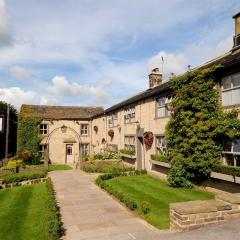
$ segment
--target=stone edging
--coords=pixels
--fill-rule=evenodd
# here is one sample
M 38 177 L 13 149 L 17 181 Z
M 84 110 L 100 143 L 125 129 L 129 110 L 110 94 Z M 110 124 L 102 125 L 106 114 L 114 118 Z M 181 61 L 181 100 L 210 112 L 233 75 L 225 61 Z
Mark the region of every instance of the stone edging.
M 46 182 L 48 178 L 46 177 L 44 178 L 35 179 L 20 181 L 22 182 L 17 182 L 2 184 L 0 185 L 0 189 L 10 188 L 20 186 L 29 185 L 37 183 Z

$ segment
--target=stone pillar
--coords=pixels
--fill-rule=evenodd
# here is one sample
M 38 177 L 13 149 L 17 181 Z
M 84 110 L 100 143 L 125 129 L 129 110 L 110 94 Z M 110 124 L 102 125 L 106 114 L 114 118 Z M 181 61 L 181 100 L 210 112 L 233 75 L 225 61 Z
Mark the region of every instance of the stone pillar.
M 44 154 L 44 166 L 46 170 L 48 170 L 49 158 L 49 149 L 47 149 L 49 148 L 45 149 Z

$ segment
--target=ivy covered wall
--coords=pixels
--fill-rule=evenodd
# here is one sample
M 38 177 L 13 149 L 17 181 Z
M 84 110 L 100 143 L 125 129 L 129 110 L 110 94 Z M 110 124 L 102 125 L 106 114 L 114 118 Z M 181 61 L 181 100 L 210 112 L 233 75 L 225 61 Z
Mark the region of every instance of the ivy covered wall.
M 34 154 L 38 155 L 39 148 L 39 144 L 42 139 L 42 137 L 39 133 L 39 128 L 41 121 L 41 119 L 39 118 L 19 118 L 18 125 L 17 144 L 17 151 L 20 152 L 27 150 L 32 152 Z
M 202 71 L 192 71 L 185 74 L 172 80 L 172 88 L 175 94 L 171 104 L 174 110 L 171 117 L 166 130 L 169 155 L 172 167 L 169 174 L 169 181 L 172 186 L 179 187 L 190 187 L 203 181 L 209 177 L 212 167 L 218 164 L 223 148 L 222 142 L 224 138 L 233 138 L 240 135 L 240 122 L 237 118 L 237 111 L 234 110 L 224 114 L 219 101 L 219 94 L 215 87 L 218 79 L 217 74 L 220 67 L 213 67 Z

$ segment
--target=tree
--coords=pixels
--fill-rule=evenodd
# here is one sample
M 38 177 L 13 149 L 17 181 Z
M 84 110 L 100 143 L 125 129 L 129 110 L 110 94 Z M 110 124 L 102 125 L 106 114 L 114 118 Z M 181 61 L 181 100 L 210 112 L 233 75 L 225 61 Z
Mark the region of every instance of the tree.
M 9 125 L 9 155 L 15 155 L 16 153 L 16 149 L 17 131 L 17 119 L 18 121 L 17 110 L 13 107 L 15 106 L 10 105 Z M 4 132 L 2 133 L 0 133 L 0 159 L 3 159 L 5 156 L 5 149 L 6 137 L 7 115 L 7 106 L 8 104 L 6 102 L 0 101 L 0 115 L 3 115 L 4 117 Z

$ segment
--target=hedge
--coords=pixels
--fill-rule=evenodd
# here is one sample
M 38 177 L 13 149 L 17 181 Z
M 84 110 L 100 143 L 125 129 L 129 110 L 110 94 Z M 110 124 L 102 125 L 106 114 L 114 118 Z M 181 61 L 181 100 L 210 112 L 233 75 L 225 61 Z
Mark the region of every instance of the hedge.
M 54 192 L 52 183 L 50 178 L 48 178 L 47 182 L 46 182 L 48 194 L 48 198 L 46 202 L 46 207 L 48 208 L 47 215 L 45 221 L 47 222 L 48 230 L 48 240 L 59 240 L 64 233 L 65 229 L 64 231 L 63 225 L 61 221 L 61 218 L 59 208 L 57 205 Z
M 229 166 L 225 165 L 219 165 L 215 166 L 212 170 L 215 172 L 224 174 L 231 175 L 234 177 L 240 177 L 240 167 Z
M 134 210 L 138 208 L 136 201 L 135 201 L 129 197 L 126 193 L 120 192 L 114 189 L 109 185 L 107 180 L 109 180 L 118 177 L 125 176 L 129 176 L 145 174 L 147 173 L 146 170 L 134 170 L 136 171 L 126 172 L 112 173 L 101 175 L 96 179 L 96 184 L 100 186 L 101 188 L 105 190 L 112 195 L 118 199 L 128 207 L 129 209 Z
M 46 177 L 47 173 L 46 171 L 42 171 L 44 172 L 27 173 L 19 173 L 6 175 L 1 177 L 2 183 L 5 184 L 11 183 L 24 181 L 27 180 L 38 179 Z
M 120 153 L 132 156 L 136 155 L 135 154 L 135 153 L 132 149 L 128 148 L 123 148 L 125 149 L 120 149 Z
M 164 155 L 156 154 L 151 154 L 151 160 L 163 162 L 168 163 L 170 162 L 168 157 Z

